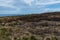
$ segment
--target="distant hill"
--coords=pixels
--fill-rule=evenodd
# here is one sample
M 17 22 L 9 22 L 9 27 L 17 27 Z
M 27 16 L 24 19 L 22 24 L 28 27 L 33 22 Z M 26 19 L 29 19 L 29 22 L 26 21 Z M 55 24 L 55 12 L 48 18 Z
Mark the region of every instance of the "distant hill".
M 60 21 L 60 12 L 52 12 L 48 13 L 44 13 L 40 14 L 35 14 L 24 16 L 23 15 L 20 19 L 24 21 L 33 22 L 33 21 L 37 22 L 38 20 L 38 22 L 42 20 L 46 20 L 53 21 Z
M 20 15 L 15 16 L 17 15 L 13 16 L 9 16 L 3 17 L 0 18 L 2 21 L 2 18 L 5 22 L 4 18 L 5 19 L 7 20 L 5 21 L 9 20 L 14 21 L 15 20 L 19 20 L 29 22 L 35 22 L 33 21 L 38 22 L 42 20 L 55 21 L 60 21 L 60 12 L 50 12 L 48 13 L 35 14 L 25 15 L 20 16 L 22 15 L 18 16 Z

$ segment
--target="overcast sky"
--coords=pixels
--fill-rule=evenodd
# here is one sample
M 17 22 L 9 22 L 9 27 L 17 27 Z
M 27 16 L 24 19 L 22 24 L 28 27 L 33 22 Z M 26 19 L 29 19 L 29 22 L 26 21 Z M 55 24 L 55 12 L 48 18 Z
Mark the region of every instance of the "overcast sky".
M 29 14 L 36 13 L 49 12 L 60 11 L 60 0 L 0 0 L 0 14 Z

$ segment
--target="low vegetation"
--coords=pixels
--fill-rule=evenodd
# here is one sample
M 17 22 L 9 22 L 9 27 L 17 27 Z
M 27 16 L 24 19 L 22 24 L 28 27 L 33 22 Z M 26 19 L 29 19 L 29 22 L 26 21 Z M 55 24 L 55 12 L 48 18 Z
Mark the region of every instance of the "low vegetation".
M 4 17 L 0 17 L 0 40 L 60 40 L 60 12 L 51 12 L 53 13 L 49 13 L 37 14 L 28 15 L 18 16 L 10 16 Z

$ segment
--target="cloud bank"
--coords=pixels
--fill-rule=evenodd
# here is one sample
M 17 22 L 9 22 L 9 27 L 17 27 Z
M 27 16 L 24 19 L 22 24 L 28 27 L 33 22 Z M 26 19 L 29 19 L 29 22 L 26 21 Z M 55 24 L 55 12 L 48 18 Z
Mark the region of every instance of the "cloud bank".
M 11 14 L 16 13 L 14 14 L 19 14 L 32 13 L 38 13 L 43 12 L 54 11 L 58 11 L 56 10 L 60 11 L 59 8 L 60 10 L 60 5 L 58 5 L 59 7 L 58 9 L 57 6 L 55 8 L 50 5 L 60 4 L 60 0 L 0 0 L 0 13 L 6 13 L 7 15 L 7 13 Z M 1 10 L 2 8 L 2 12 Z M 49 6 L 51 7 L 48 7 Z

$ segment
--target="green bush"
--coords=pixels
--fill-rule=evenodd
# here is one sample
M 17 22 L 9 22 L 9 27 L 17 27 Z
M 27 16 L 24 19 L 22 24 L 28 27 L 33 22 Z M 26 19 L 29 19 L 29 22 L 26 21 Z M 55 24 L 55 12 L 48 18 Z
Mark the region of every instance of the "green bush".
M 38 40 L 33 36 L 31 36 L 31 40 Z
M 0 36 L 6 35 L 4 34 L 8 31 L 4 28 L 0 29 Z
M 29 40 L 29 38 L 23 37 L 23 40 Z

